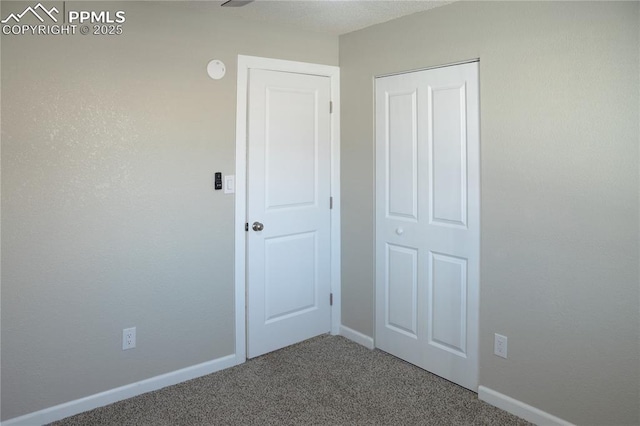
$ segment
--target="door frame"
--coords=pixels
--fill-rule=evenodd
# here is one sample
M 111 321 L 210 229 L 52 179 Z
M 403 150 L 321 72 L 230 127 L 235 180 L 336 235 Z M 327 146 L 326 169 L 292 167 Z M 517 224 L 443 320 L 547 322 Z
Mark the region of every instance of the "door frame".
M 330 117 L 330 151 L 330 182 L 333 207 L 330 212 L 331 263 L 330 284 L 333 300 L 331 308 L 331 334 L 338 335 L 341 322 L 340 231 L 340 90 L 339 67 L 333 66 L 251 56 L 238 55 L 237 70 L 237 109 L 236 113 L 235 210 L 234 226 L 235 252 L 235 352 L 236 362 L 241 363 L 246 361 L 247 334 L 246 303 L 246 265 L 247 233 L 244 228 L 247 220 L 247 120 L 249 69 L 258 69 L 325 76 L 330 78 L 332 109 Z

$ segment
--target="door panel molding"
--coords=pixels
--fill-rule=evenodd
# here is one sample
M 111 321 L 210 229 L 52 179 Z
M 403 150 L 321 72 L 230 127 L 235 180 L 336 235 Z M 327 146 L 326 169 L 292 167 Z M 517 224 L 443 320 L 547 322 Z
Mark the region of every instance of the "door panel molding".
M 236 178 L 234 238 L 235 242 L 235 352 L 236 362 L 241 363 L 245 361 L 247 356 L 246 305 L 246 243 L 247 233 L 245 229 L 247 206 L 247 119 L 249 70 L 256 69 L 325 76 L 330 79 L 332 108 L 330 118 L 331 130 L 330 177 L 331 195 L 333 202 L 330 215 L 331 227 L 330 233 L 331 243 L 331 267 L 330 276 L 333 299 L 331 314 L 331 334 L 339 334 L 341 318 L 340 245 L 340 94 L 339 67 L 333 66 L 242 55 L 238 55 L 237 82 L 236 143 L 236 153 L 235 172 Z M 296 208 L 291 205 L 285 208 Z

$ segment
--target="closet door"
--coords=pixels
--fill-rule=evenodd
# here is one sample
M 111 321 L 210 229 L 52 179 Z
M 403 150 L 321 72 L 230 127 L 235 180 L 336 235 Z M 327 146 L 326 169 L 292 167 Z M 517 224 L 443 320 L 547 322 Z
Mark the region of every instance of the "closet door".
M 479 121 L 478 62 L 383 77 L 376 80 L 376 346 L 381 349 L 467 388 L 477 391 L 479 283 Z

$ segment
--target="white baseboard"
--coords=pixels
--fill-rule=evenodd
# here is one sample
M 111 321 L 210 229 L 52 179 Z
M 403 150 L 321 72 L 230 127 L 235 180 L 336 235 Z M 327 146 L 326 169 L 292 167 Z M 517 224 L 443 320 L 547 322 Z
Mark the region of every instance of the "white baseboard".
M 369 349 L 374 349 L 374 342 L 373 338 L 365 335 L 357 331 L 343 325 L 341 325 L 339 334 L 344 337 L 357 343 L 364 346 Z
M 573 426 L 573 424 L 520 401 L 483 386 L 479 386 L 478 391 L 478 395 L 479 399 L 528 421 L 538 425 L 550 425 Z
M 206 375 L 240 364 L 246 361 L 233 354 L 227 356 L 144 380 L 89 396 L 31 413 L 1 422 L 2 426 L 30 426 L 47 424 L 74 415 L 152 391 Z

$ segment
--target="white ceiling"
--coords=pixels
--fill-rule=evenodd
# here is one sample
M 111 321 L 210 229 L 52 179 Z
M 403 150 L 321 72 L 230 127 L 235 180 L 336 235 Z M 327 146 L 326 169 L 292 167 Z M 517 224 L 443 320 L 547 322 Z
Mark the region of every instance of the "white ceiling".
M 417 0 L 274 0 L 257 0 L 242 7 L 221 7 L 220 13 L 252 20 L 257 20 L 324 33 L 335 35 L 340 35 L 407 15 L 423 11 L 447 4 L 452 1 Z

